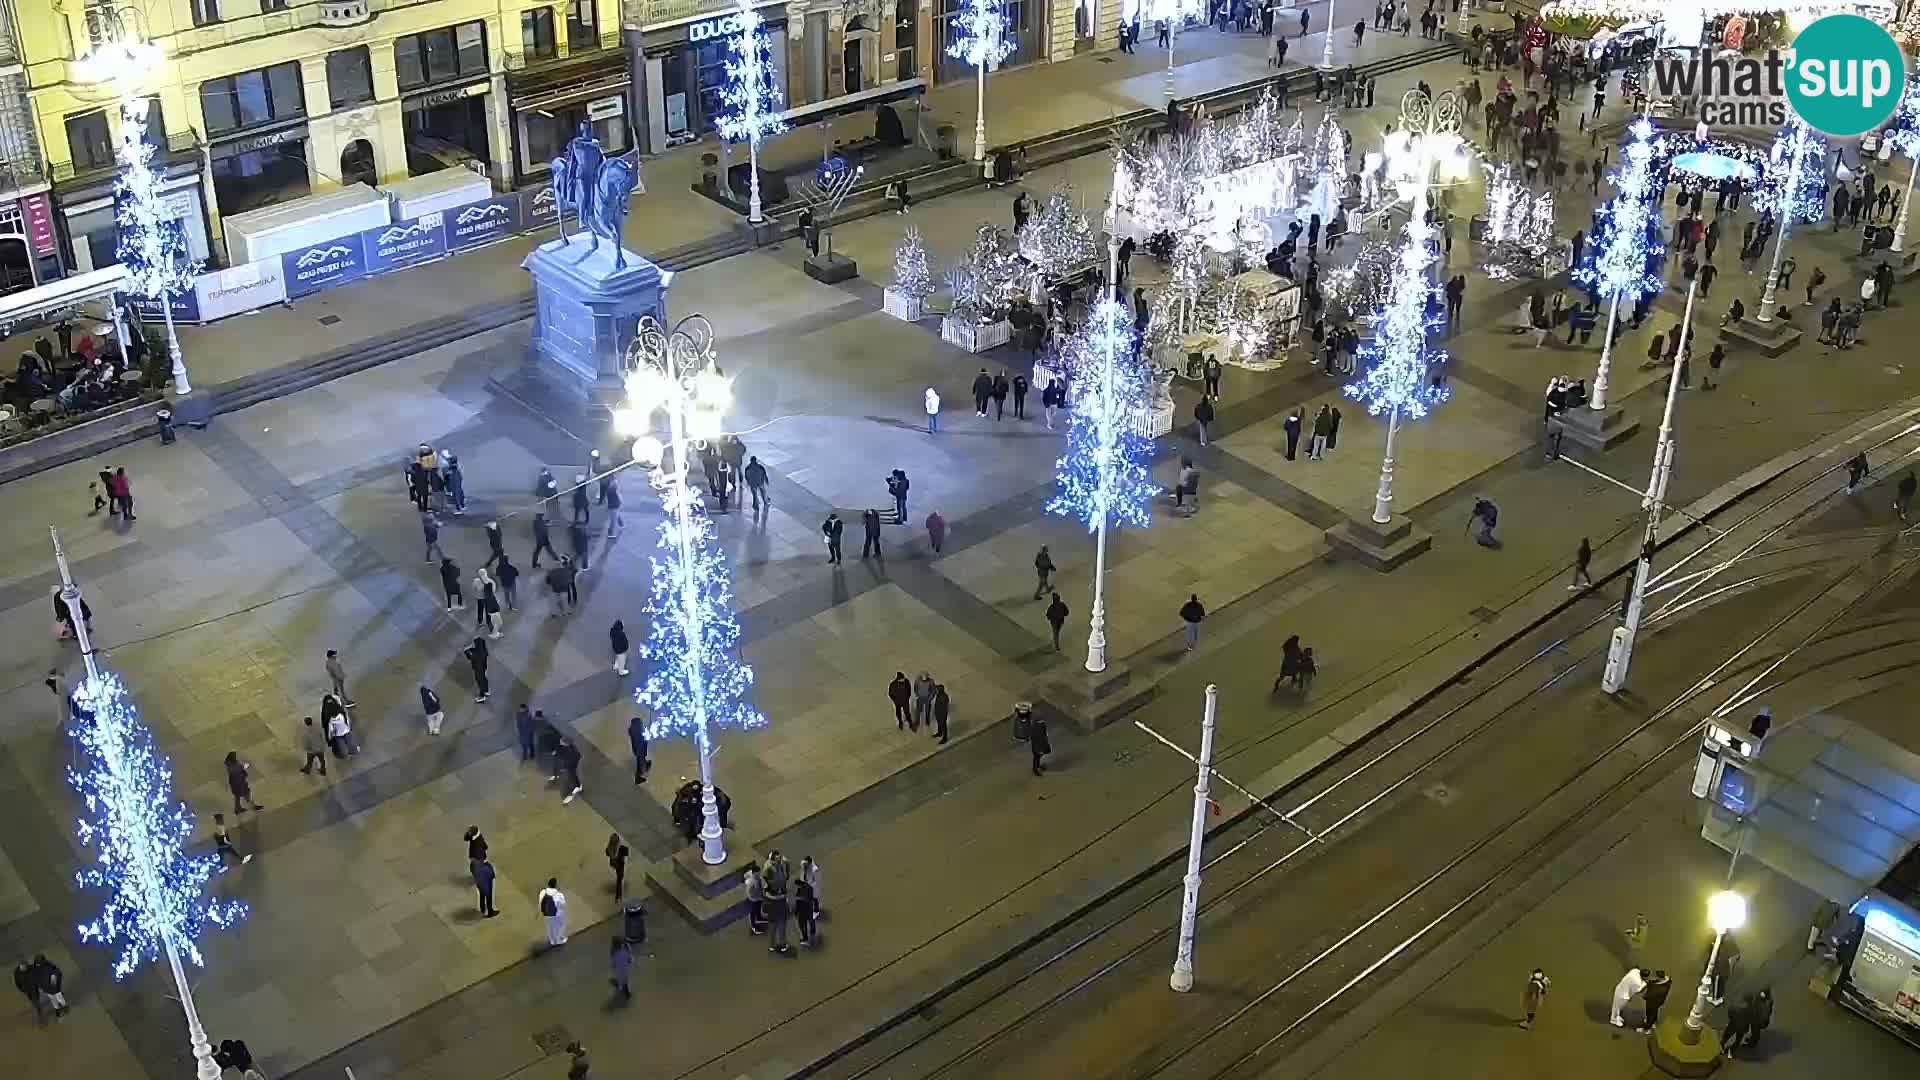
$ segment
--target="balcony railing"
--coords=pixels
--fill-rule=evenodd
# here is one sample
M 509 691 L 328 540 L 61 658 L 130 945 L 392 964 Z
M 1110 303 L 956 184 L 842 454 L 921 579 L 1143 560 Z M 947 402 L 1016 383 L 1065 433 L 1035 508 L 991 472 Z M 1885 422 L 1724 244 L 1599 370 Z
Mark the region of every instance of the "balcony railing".
M 38 160 L 21 160 L 17 161 L 0 161 L 0 196 L 42 186 L 48 182 L 47 170 L 44 164 Z
M 511 72 L 534 72 L 563 66 L 589 57 L 603 55 L 610 50 L 619 50 L 623 44 L 621 32 L 616 31 L 592 38 L 570 40 L 566 49 L 547 54 L 528 53 L 524 48 L 509 48 L 504 50 L 504 70 Z
M 186 154 L 199 152 L 203 142 L 197 130 L 189 128 L 182 131 L 168 133 L 162 145 L 156 146 L 155 162 L 165 162 L 175 160 Z M 53 183 L 111 174 L 121 166 L 115 157 L 102 164 L 77 164 L 71 161 L 53 162 L 48 177 Z

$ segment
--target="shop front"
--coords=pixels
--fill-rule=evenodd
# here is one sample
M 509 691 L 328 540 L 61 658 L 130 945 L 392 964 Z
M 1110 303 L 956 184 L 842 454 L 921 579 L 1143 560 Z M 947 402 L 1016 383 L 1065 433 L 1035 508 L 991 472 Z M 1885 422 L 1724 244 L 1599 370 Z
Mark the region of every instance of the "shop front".
M 311 190 L 307 123 L 303 120 L 268 131 L 253 130 L 212 140 L 209 149 L 216 205 L 223 217 L 306 196 Z
M 738 32 L 739 15 L 724 9 L 716 13 L 694 16 L 643 29 L 636 54 L 638 115 L 634 122 L 643 152 L 652 153 L 695 140 L 714 130 L 726 81 L 732 37 Z M 776 86 L 788 88 L 787 7 L 782 3 L 763 4 L 760 9 L 770 46 L 768 59 Z
M 29 244 L 39 261 L 40 281 L 49 280 L 55 262 L 43 254 L 58 246 L 54 231 L 63 228 L 68 246 L 67 266 L 71 273 L 84 273 L 117 265 L 118 227 L 113 188 L 114 175 L 110 172 L 55 184 L 51 210 L 45 209 L 46 194 L 22 199 L 22 212 Z M 210 255 L 208 216 L 197 149 L 178 153 L 156 154 L 152 163 L 158 175 L 162 203 L 170 217 L 180 222 L 191 259 L 205 261 Z M 304 169 L 299 178 L 304 190 Z
M 626 54 L 609 49 L 578 63 L 508 76 L 507 84 L 514 142 L 514 187 L 523 186 L 549 176 L 551 160 L 563 154 L 567 144 L 586 124 L 609 156 L 626 153 L 635 145 L 629 121 L 630 78 Z
M 491 163 L 486 105 L 490 82 L 484 77 L 466 83 L 402 96 L 402 120 L 409 176 L 417 176 L 447 168 L 477 163 L 476 171 L 485 172 Z

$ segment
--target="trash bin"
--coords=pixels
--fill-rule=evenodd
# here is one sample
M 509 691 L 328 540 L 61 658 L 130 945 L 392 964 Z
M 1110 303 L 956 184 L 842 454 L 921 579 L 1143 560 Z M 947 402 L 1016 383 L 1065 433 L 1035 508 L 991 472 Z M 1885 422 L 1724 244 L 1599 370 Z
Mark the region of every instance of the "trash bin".
M 162 408 L 155 413 L 161 442 L 169 445 L 175 443 L 177 437 L 173 417 L 172 410 Z
M 626 899 L 623 918 L 623 936 L 630 942 L 636 945 L 643 943 L 646 939 L 646 927 L 644 907 L 641 899 L 635 897 Z
M 1030 733 L 1033 710 L 1033 706 L 1030 702 L 1021 701 L 1014 704 L 1012 716 L 1013 722 L 1013 734 L 1016 741 L 1026 741 Z

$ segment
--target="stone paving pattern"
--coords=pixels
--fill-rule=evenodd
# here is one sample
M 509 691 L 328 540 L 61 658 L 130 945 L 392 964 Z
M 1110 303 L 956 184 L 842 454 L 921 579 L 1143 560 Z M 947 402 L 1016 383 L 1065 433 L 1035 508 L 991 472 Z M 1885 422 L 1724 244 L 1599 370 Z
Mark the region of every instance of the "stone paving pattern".
M 50 640 L 45 524 L 59 525 L 94 607 L 107 662 L 127 675 L 195 810 L 225 809 L 218 758 L 232 748 L 253 761 L 264 812 L 243 823 L 238 841 L 262 857 L 219 880 L 256 909 L 245 928 L 213 939 L 195 985 L 214 1037 L 242 1033 L 274 1072 L 392 1076 L 546 1075 L 556 1025 L 609 1045 L 628 1019 L 600 1007 L 603 936 L 543 956 L 530 898 L 546 875 L 560 875 L 582 929 L 611 909 L 600 845 L 615 829 L 648 860 L 674 849 L 661 802 L 691 762 L 684 746 L 658 745 L 656 781 L 635 791 L 623 734 L 627 691 L 607 669 L 606 625 L 640 620 L 653 519 L 637 477 L 627 483 L 629 531 L 613 544 L 600 534 L 578 616 L 555 621 L 529 579 L 495 654 L 493 701 L 473 706 L 460 653 L 473 625 L 444 612 L 397 474 L 402 452 L 421 439 L 457 450 L 468 467 L 469 514 L 447 522 L 448 545 L 471 575 L 487 517 L 503 517 L 518 554 L 533 471 L 584 462 L 585 440 L 499 391 L 525 327 L 507 327 L 233 415 L 169 448 L 145 443 L 112 456 L 133 475 L 140 520 L 131 530 L 86 515 L 84 462 L 9 485 L 0 532 L 0 619 L 13 640 L 0 695 L 0 802 L 16 825 L 0 843 L 0 901 L 13 954 L 47 950 L 67 967 L 78 1007 L 61 1025 L 31 1033 L 22 1001 L 1 1016 L 0 1062 L 78 1075 L 169 1074 L 182 1051 L 177 1012 L 155 976 L 107 986 L 99 953 L 65 948 L 77 913 L 65 749 L 40 677 L 75 658 Z M 1059 769 L 1034 785 L 996 722 L 1047 673 L 1074 669 L 1083 639 L 1090 546 L 1078 526 L 1038 514 L 1059 442 L 1037 423 L 978 421 L 963 404 L 976 360 L 878 312 L 872 286 L 832 289 L 803 277 L 791 244 L 679 275 L 673 310 L 709 313 L 739 394 L 734 423 L 779 479 L 764 528 L 735 512 L 718 523 L 737 572 L 747 649 L 775 726 L 724 742 L 718 768 L 737 804 L 734 842 L 823 856 L 831 939 L 802 983 L 740 975 L 759 945 L 738 932 L 701 940 L 656 903 L 651 955 L 640 970 L 648 1030 L 674 1033 L 636 1061 L 596 1060 L 609 1076 L 698 1069 L 723 1076 L 819 1048 L 965 960 L 1039 924 L 1181 830 L 1180 766 L 1127 729 L 1083 741 L 1058 732 Z M 1480 615 L 1560 576 L 1578 528 L 1603 541 L 1632 530 L 1632 502 L 1524 454 L 1547 367 L 1482 368 L 1506 301 L 1470 299 L 1459 401 L 1407 434 L 1400 508 L 1437 523 L 1435 552 L 1389 578 L 1317 560 L 1320 530 L 1369 495 L 1379 439 L 1351 407 L 1337 456 L 1323 465 L 1273 462 L 1271 422 L 1287 405 L 1328 399 L 1332 384 L 1300 365 L 1261 375 L 1229 370 L 1217 448 L 1163 439 L 1161 477 L 1188 451 L 1210 476 L 1203 513 L 1116 536 L 1109 582 L 1115 655 L 1139 653 L 1173 633 L 1177 598 L 1197 589 L 1216 611 L 1201 658 L 1172 670 L 1148 716 L 1179 731 L 1206 680 L 1238 696 L 1228 749 L 1251 776 L 1353 713 L 1401 658 L 1478 626 Z M 1912 390 L 1903 369 L 1877 369 L 1858 352 L 1811 396 L 1793 371 L 1807 347 L 1779 362 L 1748 361 L 1738 390 L 1690 400 L 1686 431 L 1738 435 L 1691 441 L 1675 493 L 1685 495 Z M 914 477 L 912 518 L 937 506 L 953 526 L 947 554 L 930 561 L 919 529 L 888 528 L 886 561 L 826 571 L 816 529 L 825 510 L 884 505 L 883 473 L 898 464 Z M 363 752 L 324 780 L 298 775 L 298 718 L 317 706 L 325 647 L 347 655 Z M 510 708 L 527 699 L 585 738 L 587 793 L 571 806 L 511 750 Z M 924 667 L 953 689 L 957 744 L 943 751 L 886 727 L 885 678 Z M 242 369 L 285 341 L 313 341 L 310 306 L 195 331 L 194 355 Z M 1274 629 L 1292 625 L 1322 647 L 1322 708 L 1266 702 Z M 1067 657 L 1052 658 L 1031 588 L 1032 550 L 1051 543 L 1074 614 Z M 1509 549 L 1489 556 L 1457 536 L 1464 509 L 1443 494 L 1476 477 L 1502 498 Z M 473 921 L 458 836 L 472 822 L 493 839 L 504 919 Z M 963 235 L 1010 196 L 969 193 L 916 209 L 930 236 Z M 421 307 L 444 294 L 472 304 L 519 271 L 447 280 L 433 267 L 404 278 Z M 883 278 L 900 222 L 884 216 L 842 228 L 837 239 Z M 1106 194 L 1094 157 L 1033 177 L 1036 192 L 1071 174 L 1094 203 Z M 914 415 L 928 383 L 958 405 L 932 440 Z M 435 684 L 449 707 L 445 734 L 426 736 L 413 689 Z M 341 291 L 335 300 L 365 320 L 338 332 L 368 332 L 392 313 Z M 1640 439 L 1599 463 L 1638 476 L 1650 443 Z M 1039 70 L 1097 85 L 1107 73 L 1082 61 Z M 1363 141 L 1390 117 L 1383 108 L 1355 122 Z

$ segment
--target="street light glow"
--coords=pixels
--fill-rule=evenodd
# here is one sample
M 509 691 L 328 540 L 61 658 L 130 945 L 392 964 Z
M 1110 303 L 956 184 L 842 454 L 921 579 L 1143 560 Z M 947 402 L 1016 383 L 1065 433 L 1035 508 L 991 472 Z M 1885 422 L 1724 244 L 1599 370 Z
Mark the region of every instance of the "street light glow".
M 1708 903 L 1708 916 L 1710 925 L 1716 932 L 1722 934 L 1738 929 L 1744 925 L 1747 917 L 1747 903 L 1742 895 L 1729 891 L 1722 891 L 1711 897 Z

